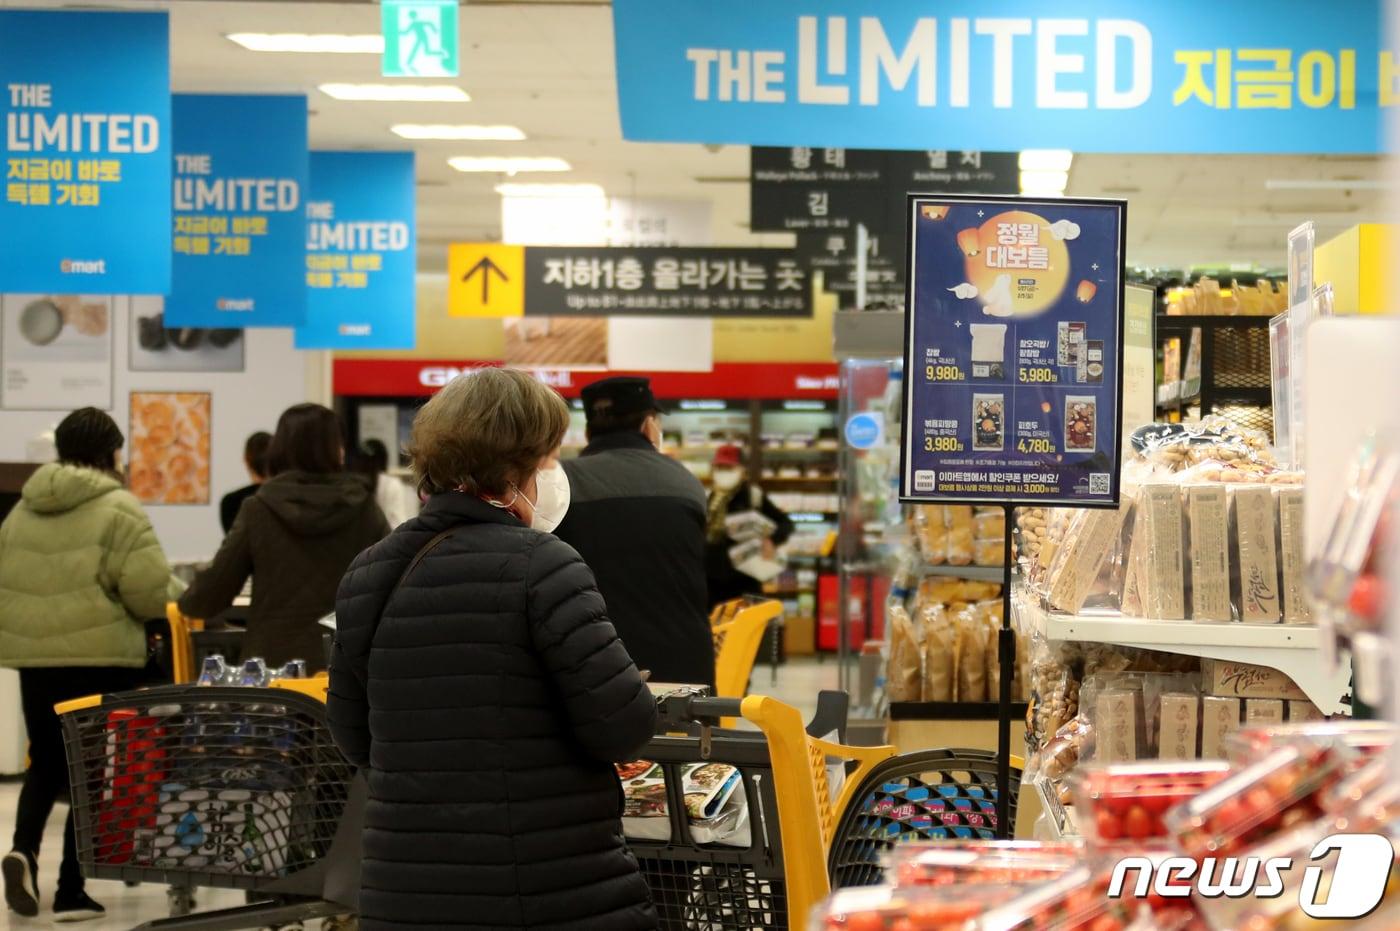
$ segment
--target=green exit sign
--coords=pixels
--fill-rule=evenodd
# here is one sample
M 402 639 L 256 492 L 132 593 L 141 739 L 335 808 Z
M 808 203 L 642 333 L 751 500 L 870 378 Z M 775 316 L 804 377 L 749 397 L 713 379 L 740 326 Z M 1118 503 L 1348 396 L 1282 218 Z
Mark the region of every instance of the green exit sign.
M 458 0 L 382 0 L 381 7 L 382 32 L 385 40 L 381 74 L 387 77 L 454 77 L 459 75 Z

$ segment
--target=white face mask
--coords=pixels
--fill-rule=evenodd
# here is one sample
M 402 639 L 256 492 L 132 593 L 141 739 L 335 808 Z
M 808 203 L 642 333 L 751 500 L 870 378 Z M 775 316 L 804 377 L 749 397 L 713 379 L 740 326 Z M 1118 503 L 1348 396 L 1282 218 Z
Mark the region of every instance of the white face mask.
M 731 469 L 720 469 L 713 472 L 713 482 L 716 488 L 723 491 L 728 491 L 737 487 L 740 483 L 742 479 L 742 474 L 739 470 Z
M 562 521 L 569 507 L 571 498 L 571 488 L 566 474 L 557 462 L 536 472 L 537 499 L 532 504 L 533 513 L 531 527 L 542 532 L 551 533 Z

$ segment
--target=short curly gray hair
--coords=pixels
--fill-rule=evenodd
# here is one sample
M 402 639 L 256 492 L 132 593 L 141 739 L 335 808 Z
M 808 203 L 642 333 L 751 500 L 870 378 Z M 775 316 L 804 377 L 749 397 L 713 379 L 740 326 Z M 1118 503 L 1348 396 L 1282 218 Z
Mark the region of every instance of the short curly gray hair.
M 558 448 L 569 426 L 569 410 L 559 394 L 533 377 L 518 370 L 489 367 L 458 376 L 441 389 L 415 415 L 408 452 L 420 492 L 431 495 L 458 488 L 472 494 L 502 495 L 511 484 L 529 477 L 540 461 Z

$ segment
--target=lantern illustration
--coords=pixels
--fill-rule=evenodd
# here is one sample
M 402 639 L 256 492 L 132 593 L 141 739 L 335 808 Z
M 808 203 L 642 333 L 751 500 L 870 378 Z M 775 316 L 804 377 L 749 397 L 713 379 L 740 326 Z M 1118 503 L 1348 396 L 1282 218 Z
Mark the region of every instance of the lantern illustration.
M 950 207 L 943 205 L 925 205 L 921 207 L 921 214 L 925 219 L 934 220 L 942 220 L 948 213 Z
M 1092 301 L 1097 291 L 1097 287 L 1095 283 L 1088 280 L 1081 280 L 1077 287 L 1076 296 L 1079 301 L 1086 304 Z
M 960 231 L 957 235 L 957 244 L 967 257 L 976 257 L 980 251 L 980 233 L 978 228 L 972 227 Z

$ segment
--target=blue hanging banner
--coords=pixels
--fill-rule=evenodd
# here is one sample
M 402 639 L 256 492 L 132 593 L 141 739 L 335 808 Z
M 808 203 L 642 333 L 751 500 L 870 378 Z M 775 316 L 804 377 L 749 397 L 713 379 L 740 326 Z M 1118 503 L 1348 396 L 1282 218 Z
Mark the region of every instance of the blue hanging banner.
M 306 257 L 307 317 L 304 325 L 296 329 L 295 346 L 301 349 L 409 349 L 415 347 L 416 257 L 414 155 L 410 152 L 311 152 L 310 157 Z
M 166 12 L 97 12 L 4 10 L 0 12 L 0 114 L 4 127 L 5 196 L 0 205 L 0 292 L 165 294 L 171 281 L 169 29 Z
M 307 103 L 305 96 L 175 95 L 173 105 L 174 217 L 172 290 L 164 305 L 166 327 L 218 327 L 297 326 L 306 316 L 306 220 L 303 198 L 308 176 Z
M 799 5 L 745 0 L 613 0 L 616 68 L 623 135 L 626 140 L 868 148 L 1015 151 L 1034 147 L 1120 153 L 1371 153 L 1383 151 L 1381 109 L 1400 103 L 1400 61 L 1378 38 L 1385 34 L 1379 0 L 1334 0 L 1326 4 L 1196 0 L 1062 0 L 1053 5 L 1017 0 L 814 0 Z
M 1126 206 L 1122 201 L 933 195 L 909 197 L 909 307 L 906 322 L 901 498 L 908 500 L 1019 503 L 1088 507 L 1117 505 L 1121 442 L 1124 228 Z

